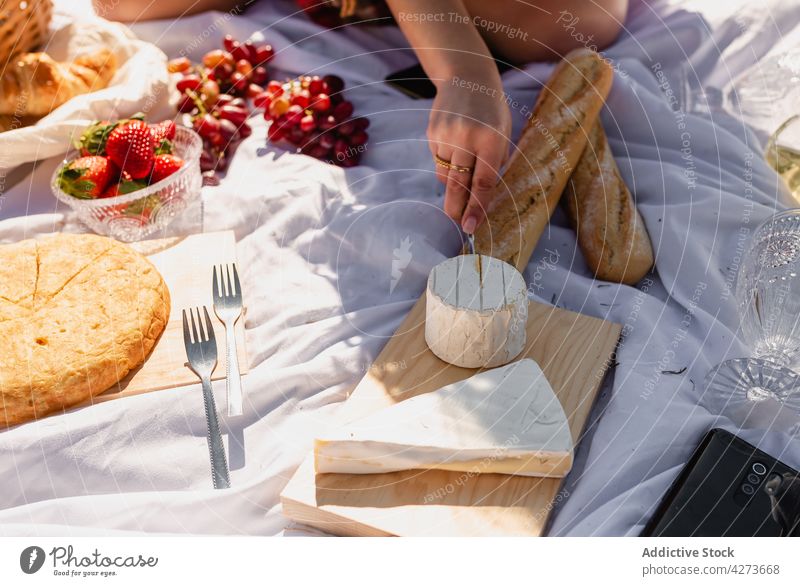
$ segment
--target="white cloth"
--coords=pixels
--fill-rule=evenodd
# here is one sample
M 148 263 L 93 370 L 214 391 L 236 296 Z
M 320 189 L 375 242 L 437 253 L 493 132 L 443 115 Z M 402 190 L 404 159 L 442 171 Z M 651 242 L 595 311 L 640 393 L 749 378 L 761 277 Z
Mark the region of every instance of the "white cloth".
M 63 3 L 55 5 L 50 37 L 42 49 L 56 61 L 70 61 L 77 57 L 104 47 L 112 47 L 118 64 L 117 71 L 107 87 L 90 93 L 77 96 L 38 121 L 35 125 L 16 128 L 0 134 L 0 174 L 24 162 L 40 160 L 63 154 L 66 146 L 93 120 L 130 116 L 141 111 L 153 116 L 169 115 L 168 78 L 166 70 L 166 56 L 158 47 L 135 38 L 125 26 L 96 17 L 91 10 L 79 10 Z
M 0 432 L 0 533 L 144 532 L 277 534 L 288 524 L 280 512 L 279 495 L 321 428 L 332 424 L 343 401 L 422 291 L 429 268 L 457 250 L 460 235 L 441 211 L 442 198 L 425 138 L 428 101 L 414 101 L 378 81 L 411 61 L 398 33 L 390 29 L 348 28 L 346 33 L 323 30 L 297 16 L 282 20 L 293 4 L 262 2 L 245 18 L 216 13 L 134 27 L 139 36 L 157 43 L 171 56 L 194 47 L 194 55 L 217 45 L 222 35 L 266 37 L 277 49 L 276 63 L 289 75 L 318 71 L 342 74 L 358 113 L 369 116 L 371 138 L 361 166 L 345 171 L 265 144 L 263 120 L 238 151 L 221 186 L 204 188 L 207 230 L 234 228 L 248 312 L 246 323 L 251 373 L 245 377 L 246 415 L 227 422 L 233 490 L 211 491 L 199 385 L 108 402 Z M 593 281 L 560 211 L 542 238 L 525 276 L 530 283 L 539 260 L 559 258 L 540 280 L 539 297 L 572 310 L 622 323 L 626 333 L 565 491 L 569 493 L 553 519 L 552 535 L 636 535 L 702 435 L 715 423 L 736 430 L 697 405 L 702 377 L 720 360 L 746 353 L 735 337 L 737 318 L 728 287 L 735 267 L 740 227 L 752 228 L 779 206 L 777 179 L 761 159 L 757 137 L 740 122 L 713 108 L 710 115 L 683 115 L 662 90 L 678 91 L 681 64 L 691 63 L 701 82 L 712 80 L 721 91 L 778 36 L 794 34 L 798 17 L 775 1 L 756 9 L 717 3 L 652 2 L 633 5 L 625 34 L 607 54 L 620 66 L 603 118 L 620 169 L 635 195 L 657 252 L 657 273 L 636 288 Z M 62 218 L 47 187 L 52 161 L 7 193 L 1 212 L 0 239 L 11 240 L 59 228 Z M 530 105 L 552 66 L 540 64 L 505 75 L 507 91 L 520 104 Z M 750 432 L 741 435 L 795 467 L 800 466 L 800 445 L 781 434 Z M 408 238 L 411 259 L 392 289 L 393 255 Z M 514 109 L 515 129 L 521 128 L 522 114 Z M 224 385 L 217 385 L 218 401 L 223 401 Z M 658 80 L 656 63 L 668 76 Z

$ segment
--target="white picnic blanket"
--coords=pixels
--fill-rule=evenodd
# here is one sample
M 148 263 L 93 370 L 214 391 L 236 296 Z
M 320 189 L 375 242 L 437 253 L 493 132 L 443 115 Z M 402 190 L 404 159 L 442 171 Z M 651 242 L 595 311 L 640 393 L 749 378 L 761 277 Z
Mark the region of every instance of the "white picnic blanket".
M 0 432 L 0 534 L 57 534 L 134 532 L 278 534 L 286 530 L 278 495 L 324 425 L 331 425 L 342 402 L 421 293 L 430 267 L 458 250 L 458 232 L 440 210 L 442 198 L 424 136 L 429 102 L 411 100 L 378 81 L 412 61 L 397 30 L 356 27 L 329 32 L 292 13 L 294 4 L 272 0 L 256 6 L 246 17 L 217 13 L 133 27 L 138 35 L 159 45 L 169 56 L 216 47 L 222 35 L 266 37 L 279 51 L 275 62 L 289 75 L 311 72 L 338 73 L 345 78 L 358 112 L 373 120 L 363 166 L 346 171 L 263 144 L 263 124 L 240 148 L 222 185 L 204 189 L 205 230 L 234 228 L 248 311 L 246 325 L 251 374 L 245 378 L 246 406 L 244 417 L 227 421 L 233 490 L 212 491 L 199 386 L 160 392 L 102 404 Z M 702 379 L 712 364 L 746 351 L 735 339 L 736 316 L 729 288 L 741 253 L 741 235 L 781 206 L 778 180 L 761 159 L 760 143 L 770 128 L 750 129 L 712 104 L 704 115 L 683 112 L 684 86 L 716 89 L 724 96 L 734 79 L 778 46 L 800 45 L 800 13 L 786 2 L 633 2 L 625 33 L 607 54 L 619 67 L 603 118 L 617 161 L 636 198 L 657 252 L 656 273 L 634 288 L 593 281 L 560 211 L 540 242 L 525 276 L 545 302 L 622 323 L 625 335 L 550 529 L 553 535 L 636 535 L 702 435 L 714 424 L 737 430 L 697 405 Z M 63 219 L 46 185 L 55 163 L 50 161 L 5 194 L 0 212 L 0 239 L 13 240 L 61 228 Z M 539 64 L 505 75 L 506 89 L 517 103 L 530 105 L 552 66 Z M 791 465 L 800 466 L 800 444 L 782 434 L 748 431 L 741 434 Z M 523 119 L 518 107 L 514 112 L 517 133 Z M 223 401 L 224 384 L 217 385 L 218 401 Z

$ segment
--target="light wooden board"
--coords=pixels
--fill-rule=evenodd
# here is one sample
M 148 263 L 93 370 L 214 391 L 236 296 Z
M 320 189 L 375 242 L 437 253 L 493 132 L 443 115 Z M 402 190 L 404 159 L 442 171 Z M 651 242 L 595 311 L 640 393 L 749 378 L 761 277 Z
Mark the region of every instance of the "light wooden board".
M 205 305 L 209 311 L 215 331 L 218 350 L 218 363 L 211 379 L 225 378 L 225 328 L 213 313 L 212 268 L 215 264 L 236 262 L 235 237 L 233 231 L 224 231 L 191 235 L 187 237 L 142 241 L 131 246 L 148 257 L 158 269 L 167 284 L 171 298 L 170 318 L 166 328 L 153 350 L 142 366 L 132 372 L 116 386 L 90 400 L 95 403 L 143 393 L 197 383 L 199 379 L 187 366 L 183 335 L 181 309 Z M 248 371 L 245 343 L 244 315 L 235 323 L 240 367 L 242 375 Z
M 470 474 L 432 470 L 418 470 L 376 475 L 315 474 L 311 454 L 292 478 L 281 496 L 284 514 L 299 522 L 341 535 L 370 536 L 413 536 L 512 535 L 535 536 L 542 534 L 560 486 L 560 479 L 547 479 L 491 474 Z M 533 302 L 529 306 L 526 347 L 522 355 L 539 363 L 564 407 L 574 439 L 578 441 L 622 330 L 619 325 Z M 425 298 L 424 294 L 414 307 L 345 404 L 344 421 L 351 421 L 394 403 L 469 377 L 478 370 L 460 368 L 441 361 L 431 353 L 424 341 Z

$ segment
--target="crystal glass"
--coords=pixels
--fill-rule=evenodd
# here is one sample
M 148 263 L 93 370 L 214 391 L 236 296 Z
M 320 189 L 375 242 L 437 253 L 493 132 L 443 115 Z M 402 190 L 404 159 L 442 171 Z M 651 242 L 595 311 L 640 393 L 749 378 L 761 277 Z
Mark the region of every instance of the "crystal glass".
M 761 60 L 736 79 L 728 93 L 725 105 L 730 112 L 762 128 L 776 128 L 786 117 L 789 112 L 795 111 L 800 97 L 800 46 L 771 56 Z
M 800 115 L 795 115 L 782 123 L 769 139 L 765 151 L 765 158 L 768 164 L 783 178 L 795 201 L 800 203 Z
M 798 417 L 800 410 L 800 376 L 793 371 L 800 363 L 800 209 L 792 209 L 775 214 L 755 231 L 748 249 L 743 256 L 737 278 L 735 295 L 741 320 L 742 339 L 752 349 L 753 357 L 728 360 L 714 368 L 706 377 L 703 401 L 714 412 L 725 414 L 744 426 L 771 427 L 794 433 L 799 432 Z
M 173 143 L 174 153 L 185 161 L 183 166 L 170 176 L 145 188 L 116 197 L 96 199 L 80 199 L 63 192 L 58 185 L 58 168 L 51 179 L 52 190 L 58 200 L 68 205 L 75 213 L 78 219 L 96 233 L 129 242 L 141 240 L 158 231 L 162 231 L 172 222 L 188 210 L 199 205 L 202 183 L 200 160 L 202 141 L 194 131 L 178 126 Z M 75 159 L 79 154 L 74 152 L 65 162 Z

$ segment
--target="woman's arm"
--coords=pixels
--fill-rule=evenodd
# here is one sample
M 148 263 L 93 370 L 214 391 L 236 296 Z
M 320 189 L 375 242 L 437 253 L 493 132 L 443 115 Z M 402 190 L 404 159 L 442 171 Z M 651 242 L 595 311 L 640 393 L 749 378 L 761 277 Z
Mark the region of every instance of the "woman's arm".
M 504 99 L 500 75 L 487 46 L 471 19 L 462 0 L 387 0 L 400 27 L 409 40 L 426 72 L 437 88 L 437 95 L 432 107 L 428 129 L 429 148 L 434 156 L 459 167 L 473 169 L 469 173 L 437 166 L 437 175 L 446 185 L 444 211 L 471 234 L 484 218 L 501 167 L 507 155 L 511 122 L 510 113 Z
M 103 18 L 125 22 L 131 22 L 154 19 L 173 18 L 209 10 L 231 10 L 238 5 L 244 6 L 250 4 L 253 0 L 147 0 L 143 2 L 139 0 L 92 0 L 96 13 Z

